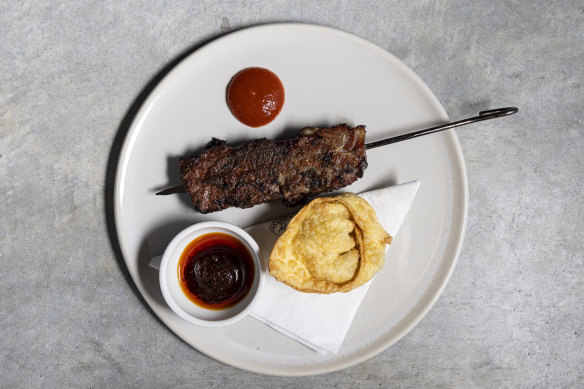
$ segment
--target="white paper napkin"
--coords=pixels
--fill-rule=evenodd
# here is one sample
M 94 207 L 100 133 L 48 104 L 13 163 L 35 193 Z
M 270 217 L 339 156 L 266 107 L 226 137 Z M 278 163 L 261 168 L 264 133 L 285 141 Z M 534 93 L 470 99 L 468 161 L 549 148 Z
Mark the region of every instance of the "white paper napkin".
M 337 353 L 346 335 L 358 309 L 372 281 L 350 292 L 329 294 L 302 293 L 278 281 L 273 276 L 268 276 L 262 292 L 252 310 L 252 316 L 280 332 L 321 353 L 331 352 Z M 419 180 L 408 183 L 359 194 L 372 205 L 382 226 L 394 239 L 410 208 L 420 184 Z M 277 239 L 292 217 L 288 217 L 250 227 L 245 230 L 258 242 L 266 264 Z
M 299 292 L 268 275 L 263 290 L 252 311 L 251 316 L 265 323 L 276 330 L 321 353 L 331 352 L 337 353 L 348 331 L 357 311 L 373 280 L 350 292 L 345 293 L 319 294 Z M 420 185 L 420 181 L 413 181 L 408 183 L 367 192 L 359 194 L 372 205 L 382 226 L 394 239 L 410 208 Z M 264 263 L 266 264 L 277 239 L 283 232 L 293 215 L 249 227 L 244 229 L 258 242 Z M 154 257 L 150 263 L 152 267 L 159 268 L 161 257 Z

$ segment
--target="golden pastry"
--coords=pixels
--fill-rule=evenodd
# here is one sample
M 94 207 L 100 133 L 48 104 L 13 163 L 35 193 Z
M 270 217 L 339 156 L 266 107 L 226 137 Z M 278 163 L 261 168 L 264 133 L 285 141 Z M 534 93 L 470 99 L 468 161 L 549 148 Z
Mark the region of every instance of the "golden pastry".
M 290 222 L 284 233 L 277 241 L 269 259 L 270 274 L 280 281 L 302 292 L 324 293 L 347 292 L 367 282 L 382 268 L 385 258 L 385 245 L 391 243 L 392 238 L 379 224 L 374 210 L 368 202 L 355 194 L 348 193 L 335 196 L 317 198 L 301 209 Z

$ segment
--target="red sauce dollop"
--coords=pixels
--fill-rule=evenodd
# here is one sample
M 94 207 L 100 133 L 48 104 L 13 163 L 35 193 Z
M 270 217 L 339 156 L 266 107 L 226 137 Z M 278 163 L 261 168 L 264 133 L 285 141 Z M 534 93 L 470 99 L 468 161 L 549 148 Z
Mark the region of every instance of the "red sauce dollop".
M 259 127 L 267 124 L 274 120 L 281 110 L 283 106 L 285 98 L 285 94 L 283 85 L 277 75 L 267 69 L 258 67 L 252 67 L 241 70 L 231 80 L 227 89 L 227 103 L 231 112 L 239 121 L 248 126 L 253 127 Z
M 253 284 L 255 268 L 253 259 L 250 253 L 243 243 L 233 236 L 221 233 L 209 233 L 196 238 L 183 250 L 178 265 L 178 276 L 182 291 L 191 301 L 200 306 L 208 309 L 219 310 L 229 308 L 245 298 Z

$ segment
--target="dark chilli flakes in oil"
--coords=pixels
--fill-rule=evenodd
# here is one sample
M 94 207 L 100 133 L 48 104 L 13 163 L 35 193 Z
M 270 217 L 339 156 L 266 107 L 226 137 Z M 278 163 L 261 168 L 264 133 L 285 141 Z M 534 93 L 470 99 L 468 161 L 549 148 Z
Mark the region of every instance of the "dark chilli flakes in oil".
M 221 233 L 210 233 L 201 236 L 192 241 L 183 251 L 179 260 L 178 269 L 178 276 L 182 291 L 192 302 L 204 308 L 218 310 L 229 308 L 245 298 L 253 284 L 255 268 L 252 256 L 244 244 L 236 238 L 230 235 Z

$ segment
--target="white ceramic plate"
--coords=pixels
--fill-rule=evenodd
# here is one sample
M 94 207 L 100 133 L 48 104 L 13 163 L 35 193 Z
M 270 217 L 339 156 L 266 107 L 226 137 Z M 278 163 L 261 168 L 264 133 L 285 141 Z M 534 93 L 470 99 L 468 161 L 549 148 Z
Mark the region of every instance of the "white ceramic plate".
M 192 210 L 187 195 L 155 196 L 156 190 L 179 183 L 177 157 L 198 151 L 213 137 L 234 141 L 262 137 L 276 138 L 293 135 L 304 126 L 327 126 L 345 122 L 367 125 L 367 141 L 373 141 L 448 121 L 448 116 L 432 92 L 409 68 L 383 49 L 350 34 L 319 26 L 291 24 L 274 24 L 245 29 L 213 41 L 186 58 L 165 77 L 147 99 L 136 116 L 125 140 L 118 164 L 115 192 L 115 219 L 119 241 L 129 271 L 138 288 L 153 310 L 170 329 L 198 350 L 220 361 L 246 370 L 275 375 L 306 375 L 335 371 L 364 361 L 392 345 L 416 325 L 431 307 L 446 284 L 455 265 L 464 235 L 468 192 L 464 161 L 455 132 L 444 132 L 368 151 L 368 167 L 363 178 L 344 190 L 357 192 L 418 179 L 422 183 L 412 208 L 390 250 L 385 266 L 376 276 L 337 355 L 321 355 L 249 317 L 233 325 L 221 328 L 204 328 L 188 323 L 173 313 L 163 300 L 159 286 L 157 271 L 147 266 L 151 257 L 161 254 L 174 235 L 192 223 L 208 220 L 226 221 L 244 227 L 292 212 L 280 204 L 261 205 L 250 209 L 231 209 L 203 216 Z M 266 67 L 277 74 L 285 85 L 286 101 L 281 114 L 269 125 L 259 128 L 248 128 L 232 117 L 225 103 L 225 87 L 236 72 L 250 66 Z

